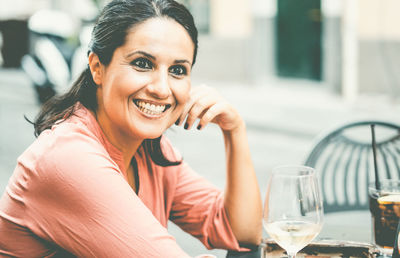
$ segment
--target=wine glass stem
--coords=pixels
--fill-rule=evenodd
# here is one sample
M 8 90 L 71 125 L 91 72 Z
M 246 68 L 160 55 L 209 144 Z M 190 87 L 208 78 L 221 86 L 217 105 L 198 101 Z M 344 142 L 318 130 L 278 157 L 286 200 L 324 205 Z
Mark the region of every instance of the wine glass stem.
M 292 254 L 288 253 L 288 258 L 295 258 L 296 257 L 296 253 Z

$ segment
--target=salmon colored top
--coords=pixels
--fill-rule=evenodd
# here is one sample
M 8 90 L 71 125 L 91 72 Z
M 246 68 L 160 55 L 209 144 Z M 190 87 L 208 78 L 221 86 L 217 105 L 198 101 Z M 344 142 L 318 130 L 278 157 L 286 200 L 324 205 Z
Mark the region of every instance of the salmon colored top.
M 65 257 L 69 255 L 84 257 L 188 257 L 167 231 L 167 221 L 171 220 L 187 232 L 199 239 L 207 248 L 240 249 L 230 227 L 223 203 L 223 194 L 208 182 L 197 174 L 184 162 L 176 166 L 163 167 L 156 165 L 141 146 L 136 154 L 140 186 L 137 195 L 128 183 L 121 152 L 107 140 L 93 115 L 80 104 L 74 115 L 48 130 L 43 131 L 35 142 L 19 157 L 16 168 L 0 201 L 0 256 L 7 255 L 22 257 L 48 257 L 61 255 Z M 181 156 L 171 145 L 167 138 L 163 137 L 161 144 L 164 155 L 171 161 L 181 160 Z

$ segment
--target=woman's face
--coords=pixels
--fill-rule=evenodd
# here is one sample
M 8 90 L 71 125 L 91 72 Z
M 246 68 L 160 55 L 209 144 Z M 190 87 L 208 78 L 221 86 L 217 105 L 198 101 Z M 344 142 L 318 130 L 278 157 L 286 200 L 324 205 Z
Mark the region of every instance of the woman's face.
M 157 138 L 178 119 L 188 98 L 191 84 L 190 75 L 194 50 L 194 44 L 186 30 L 174 20 L 166 18 L 152 18 L 136 26 L 128 32 L 125 44 L 115 50 L 110 64 L 106 66 L 100 65 L 100 75 L 93 77 L 98 85 L 97 96 L 98 102 L 97 119 L 104 132 L 114 143 L 121 144 L 127 143 L 133 140 L 141 140 L 149 138 Z

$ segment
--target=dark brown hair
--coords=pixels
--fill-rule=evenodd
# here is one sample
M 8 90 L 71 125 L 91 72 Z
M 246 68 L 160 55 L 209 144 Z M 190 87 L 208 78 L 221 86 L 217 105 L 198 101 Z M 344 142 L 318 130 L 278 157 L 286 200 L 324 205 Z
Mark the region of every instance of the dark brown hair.
M 197 40 L 198 33 L 191 14 L 184 6 L 172 0 L 114 0 L 105 6 L 98 19 L 94 27 L 92 34 L 91 42 L 89 46 L 89 53 L 92 52 L 96 54 L 103 65 L 108 65 L 112 58 L 114 51 L 125 43 L 128 31 L 133 27 L 151 18 L 160 17 L 165 17 L 174 20 L 185 28 L 194 43 L 193 65 L 195 63 L 198 43 Z M 70 90 L 64 94 L 59 96 L 55 96 L 45 103 L 42 107 L 34 122 L 35 136 L 38 136 L 43 130 L 51 128 L 57 121 L 63 121 L 69 117 L 74 113 L 75 104 L 79 102 L 91 111 L 96 112 L 97 108 L 96 90 L 97 88 L 93 80 L 89 67 L 87 67 L 73 84 Z M 161 136 L 155 139 L 147 139 L 141 144 L 148 152 L 153 161 L 158 165 L 164 166 L 168 166 L 180 164 L 180 161 L 172 162 L 165 158 L 161 150 L 160 142 Z

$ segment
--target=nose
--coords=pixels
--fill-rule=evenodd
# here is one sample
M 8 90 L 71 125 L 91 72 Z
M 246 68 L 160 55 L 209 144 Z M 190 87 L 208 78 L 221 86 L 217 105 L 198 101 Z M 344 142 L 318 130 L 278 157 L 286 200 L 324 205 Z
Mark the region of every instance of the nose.
M 152 81 L 148 87 L 147 88 L 151 96 L 152 96 L 159 99 L 164 99 L 168 98 L 171 94 L 171 90 L 169 82 L 169 76 L 168 71 L 157 71 L 159 72 L 154 72 L 154 76 Z

